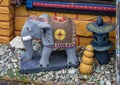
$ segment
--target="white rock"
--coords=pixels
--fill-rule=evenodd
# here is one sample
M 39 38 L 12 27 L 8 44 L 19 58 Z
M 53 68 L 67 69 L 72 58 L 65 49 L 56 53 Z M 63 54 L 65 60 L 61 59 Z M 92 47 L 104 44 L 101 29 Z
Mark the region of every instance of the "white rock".
M 13 75 L 16 76 L 16 72 L 14 72 Z
M 66 72 L 65 68 L 64 70 L 63 68 L 61 72 L 63 73 L 61 74 L 63 74 L 67 73 Z
M 21 53 L 21 50 L 19 50 L 16 52 L 17 54 Z
M 0 64 L 0 66 L 2 69 L 5 65 L 5 63 L 1 63 L 3 64 Z
M 108 64 L 106 65 L 108 69 L 109 68 L 112 66 Z
M 8 69 L 12 68 L 12 64 L 8 64 L 7 67 Z
M 106 79 L 105 80 L 105 85 L 111 85 L 111 84 L 110 80 Z
M 23 49 L 24 47 L 22 40 L 20 36 L 16 36 L 10 43 L 11 46 L 16 48 L 20 48 Z
M 75 68 L 72 68 L 68 70 L 68 73 L 71 74 L 75 74 L 76 70 Z
M 36 80 L 37 77 L 35 76 L 34 75 L 33 80 Z
M 111 57 L 111 61 L 115 61 L 115 58 L 113 57 Z
M 5 70 L 4 68 L 1 72 L 1 75 L 5 75 L 7 72 L 6 68 Z
M 44 82 L 48 81 L 48 79 L 43 77 L 42 80 L 42 81 L 46 81 Z
M 62 73 L 61 70 L 59 71 L 54 72 L 57 74 L 61 74 Z M 52 73 L 53 75 L 53 72 Z
M 5 53 L 1 48 L 0 53 L 0 55 L 4 55 Z
M 14 67 L 17 68 L 19 66 L 15 63 L 13 63 Z
M 98 74 L 97 78 L 99 81 L 100 78 L 103 74 L 101 72 L 100 74 Z
M 82 78 L 87 79 L 88 78 L 87 75 L 83 75 Z
M 112 77 L 112 80 L 115 81 L 116 81 L 116 77 Z
M 42 72 L 36 74 L 37 76 L 41 76 L 42 74 Z
M 10 60 L 14 63 L 19 62 L 17 61 L 19 60 L 15 59 Z
M 16 72 L 16 69 L 11 70 L 14 72 Z
M 105 71 L 106 74 L 110 74 L 110 71 Z
M 101 71 L 103 71 L 105 67 L 103 66 L 101 66 Z
M 99 67 L 98 65 L 95 71 L 95 72 L 100 73 L 101 71 L 100 65 Z
M 95 85 L 95 82 L 88 82 L 89 85 Z
M 34 45 L 33 48 L 34 51 L 39 51 L 39 46 L 37 45 L 38 46 Z
M 1 59 L 0 64 L 1 64 L 5 61 L 3 61 Z
M 1 72 L 0 75 L 0 76 L 4 76 L 5 74 Z
M 79 81 L 77 76 L 76 78 L 75 76 L 75 80 L 73 81 L 78 82 Z

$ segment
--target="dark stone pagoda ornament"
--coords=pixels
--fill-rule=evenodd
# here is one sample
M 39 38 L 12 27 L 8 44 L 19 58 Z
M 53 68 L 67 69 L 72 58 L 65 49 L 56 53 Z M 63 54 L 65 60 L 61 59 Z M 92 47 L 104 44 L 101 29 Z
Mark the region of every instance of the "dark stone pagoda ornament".
M 91 32 L 93 32 L 93 40 L 91 42 L 92 46 L 93 45 L 95 52 L 95 58 L 98 60 L 99 64 L 107 64 L 109 62 L 110 58 L 110 56 L 108 50 L 112 47 L 112 43 L 109 39 L 109 32 L 113 31 L 114 29 L 114 25 L 107 23 L 103 22 L 103 21 L 102 17 L 99 16 L 96 21 L 97 22 L 92 22 L 87 24 L 87 29 Z

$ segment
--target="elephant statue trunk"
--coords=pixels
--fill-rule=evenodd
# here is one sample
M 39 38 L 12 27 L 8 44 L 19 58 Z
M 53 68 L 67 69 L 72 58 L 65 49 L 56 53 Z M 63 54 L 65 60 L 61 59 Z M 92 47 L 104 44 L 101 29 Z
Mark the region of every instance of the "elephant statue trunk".
M 25 61 L 27 61 L 32 59 L 32 56 L 33 56 L 32 39 L 26 40 L 25 41 L 23 40 L 24 43 L 23 44 L 24 44 L 25 49 L 28 49 L 25 51 L 26 52 L 26 57 L 24 58 Z M 31 48 L 30 47 L 31 47 Z M 29 48 L 30 48 L 30 49 Z

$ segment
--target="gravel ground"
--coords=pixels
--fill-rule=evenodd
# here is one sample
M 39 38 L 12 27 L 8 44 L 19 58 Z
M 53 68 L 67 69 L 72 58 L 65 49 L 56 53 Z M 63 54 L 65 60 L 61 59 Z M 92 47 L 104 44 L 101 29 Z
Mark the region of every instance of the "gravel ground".
M 11 80 L 15 80 L 26 83 L 32 83 L 30 84 L 35 85 L 37 83 L 39 85 L 45 84 L 43 85 L 116 85 L 116 81 L 115 66 L 115 50 L 112 50 L 110 51 L 111 55 L 111 61 L 106 65 L 94 65 L 95 69 L 93 73 L 89 75 L 84 75 L 79 73 L 79 68 L 74 68 L 64 69 L 57 71 L 42 72 L 30 74 L 20 74 L 19 71 L 20 58 L 20 54 L 22 50 L 13 48 L 9 45 L 4 44 L 0 44 L 0 78 L 2 79 Z M 38 50 L 39 49 L 38 46 L 39 44 L 35 42 L 34 43 L 34 50 Z M 1 80 L 0 83 L 2 82 Z

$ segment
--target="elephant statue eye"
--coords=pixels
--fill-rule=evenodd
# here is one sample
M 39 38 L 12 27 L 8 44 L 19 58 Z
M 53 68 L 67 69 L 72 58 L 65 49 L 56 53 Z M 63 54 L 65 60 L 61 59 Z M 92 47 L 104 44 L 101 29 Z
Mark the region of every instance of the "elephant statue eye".
M 32 29 L 28 27 L 27 30 L 29 31 L 33 30 Z

